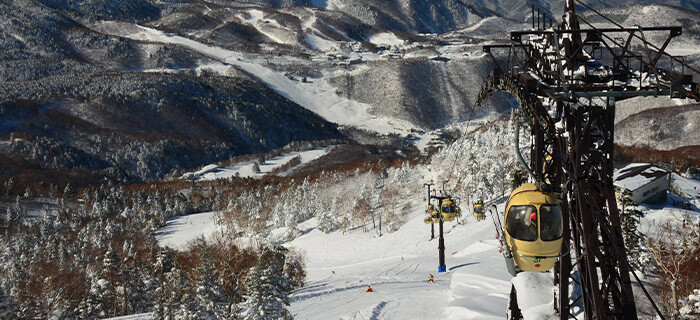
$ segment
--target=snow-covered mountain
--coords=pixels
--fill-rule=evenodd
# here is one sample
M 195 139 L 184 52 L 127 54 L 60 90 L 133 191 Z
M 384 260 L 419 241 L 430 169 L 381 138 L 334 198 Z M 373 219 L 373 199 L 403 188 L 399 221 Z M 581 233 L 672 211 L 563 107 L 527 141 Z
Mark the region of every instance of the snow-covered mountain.
M 278 8 L 302 5 L 307 5 L 329 10 L 342 12 L 370 25 L 383 27 L 394 30 L 441 33 L 467 26 L 487 17 L 498 16 L 525 22 L 530 20 L 531 4 L 535 3 L 556 19 L 560 19 L 564 9 L 565 0 L 544 1 L 540 0 L 531 1 L 525 0 L 430 0 L 426 1 L 404 0 L 377 1 L 363 0 L 247 0 L 243 2 Z M 689 9 L 700 10 L 700 1 L 670 0 L 659 1 L 649 0 L 624 0 L 620 1 L 606 0 L 585 0 L 584 3 L 596 9 L 610 8 L 629 5 L 658 4 L 674 5 Z M 582 6 L 578 6 L 579 11 L 587 10 Z
M 333 125 L 379 132 L 407 134 L 411 128 L 430 129 L 511 108 L 505 97 L 497 97 L 480 109 L 473 110 L 474 97 L 487 73 L 494 67 L 491 60 L 480 51 L 482 42 L 495 38 L 507 38 L 507 31 L 528 27 L 526 1 L 336 1 L 84 1 L 16 0 L 0 4 L 1 83 L 0 134 L 13 143 L 0 146 L 3 153 L 21 158 L 17 166 L 37 165 L 46 169 L 83 169 L 103 171 L 93 178 L 126 181 L 161 178 L 176 169 L 192 169 L 236 155 L 265 151 L 298 141 L 340 138 Z M 695 2 L 683 1 L 682 8 L 657 5 L 610 8 L 606 1 L 594 4 L 626 24 L 681 24 L 686 32 L 669 47 L 677 54 L 690 54 L 688 61 L 695 64 L 699 55 L 690 49 L 700 43 Z M 157 165 L 148 160 L 176 154 L 197 154 L 186 159 L 177 156 Z M 133 175 L 140 162 L 151 164 Z M 561 8 L 559 1 L 548 8 Z M 680 145 L 695 145 L 692 139 Z M 257 125 L 264 117 L 266 126 Z
M 632 146 L 646 147 L 652 149 L 668 151 L 685 147 L 700 145 L 700 127 L 697 120 L 700 119 L 700 105 L 696 104 L 690 104 L 688 105 L 650 109 L 630 116 L 616 124 L 616 143 Z
M 96 181 L 106 178 L 112 181 L 139 181 L 159 179 L 177 169 L 191 168 L 243 154 L 267 151 L 297 141 L 341 138 L 335 126 L 270 89 L 257 79 L 221 62 L 182 47 L 134 41 L 93 31 L 60 10 L 55 10 L 36 1 L 22 1 L 0 4 L 2 37 L 2 57 L 0 93 L 0 134 L 7 143 L 0 144 L 0 152 L 9 159 L 6 164 L 14 168 L 2 175 L 15 175 L 29 167 L 41 168 L 24 172 L 26 180 L 47 172 L 46 184 L 65 183 L 67 173 L 83 176 L 83 182 Z M 125 6 L 140 12 L 140 7 Z

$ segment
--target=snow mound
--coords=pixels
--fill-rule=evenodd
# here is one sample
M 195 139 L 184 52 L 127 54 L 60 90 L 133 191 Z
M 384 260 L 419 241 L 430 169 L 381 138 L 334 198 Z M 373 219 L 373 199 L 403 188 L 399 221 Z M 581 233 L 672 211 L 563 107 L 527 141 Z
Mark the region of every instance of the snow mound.
M 202 176 L 203 175 L 209 172 L 215 171 L 219 167 L 216 165 L 212 164 L 204 166 L 202 169 L 194 172 L 188 172 L 184 174 L 179 178 L 181 179 L 191 179 Z
M 553 299 L 554 290 L 553 281 L 553 273 L 522 272 L 515 277 L 512 282 L 516 289 L 518 302 L 524 319 L 558 319 L 558 315 L 554 312 Z

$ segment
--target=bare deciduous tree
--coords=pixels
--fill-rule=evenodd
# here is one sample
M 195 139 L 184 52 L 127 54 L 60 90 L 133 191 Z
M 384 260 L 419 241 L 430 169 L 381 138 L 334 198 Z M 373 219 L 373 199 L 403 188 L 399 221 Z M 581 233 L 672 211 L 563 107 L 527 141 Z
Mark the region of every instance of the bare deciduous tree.
M 651 232 L 647 238 L 647 245 L 659 269 L 663 274 L 662 280 L 662 285 L 670 290 L 670 295 L 669 299 L 664 299 L 673 316 L 677 315 L 679 311 L 678 299 L 679 295 L 678 289 L 680 284 L 684 281 L 684 272 L 697 258 L 700 253 L 700 227 L 688 225 L 684 225 L 680 222 L 671 220 L 661 224 Z
M 366 224 L 367 220 L 369 217 L 371 213 L 371 207 L 367 200 L 361 199 L 359 199 L 356 203 L 354 207 L 354 211 L 356 219 L 361 222 L 361 223 L 363 227 L 363 232 L 367 232 Z

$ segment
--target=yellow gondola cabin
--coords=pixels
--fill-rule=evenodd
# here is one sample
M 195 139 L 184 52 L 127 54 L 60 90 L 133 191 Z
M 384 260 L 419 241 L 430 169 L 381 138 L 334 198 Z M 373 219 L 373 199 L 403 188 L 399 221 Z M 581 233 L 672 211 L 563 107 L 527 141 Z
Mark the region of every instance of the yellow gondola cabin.
M 554 195 L 537 189 L 534 184 L 526 183 L 512 192 L 506 207 L 505 218 L 505 241 L 512 254 L 515 264 L 520 270 L 528 272 L 539 272 L 546 271 L 552 268 L 560 255 L 561 250 L 563 229 L 562 220 L 562 215 L 559 204 Z
M 457 209 L 456 205 L 454 203 L 451 199 L 445 199 L 442 203 L 441 210 L 442 216 L 445 221 L 454 221 L 456 217 Z
M 428 206 L 427 213 L 429 216 L 424 219 L 425 224 L 430 224 L 431 222 L 435 223 L 439 223 L 440 221 L 440 212 L 434 208 L 434 205 L 430 204 Z
M 473 207 L 473 214 L 476 220 L 479 221 L 485 220 L 486 214 L 485 216 L 485 211 L 483 205 L 484 204 L 480 201 L 476 203 L 475 203 Z

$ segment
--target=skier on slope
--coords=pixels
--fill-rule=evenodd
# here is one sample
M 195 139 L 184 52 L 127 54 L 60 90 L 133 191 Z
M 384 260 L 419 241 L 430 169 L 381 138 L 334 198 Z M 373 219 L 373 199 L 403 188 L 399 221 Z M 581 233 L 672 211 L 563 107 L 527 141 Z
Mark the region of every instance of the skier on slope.
M 373 292 L 373 288 L 372 290 L 371 286 L 368 286 L 365 291 L 366 292 Z
M 431 273 L 428 278 L 428 282 L 433 282 L 434 284 L 434 277 Z

